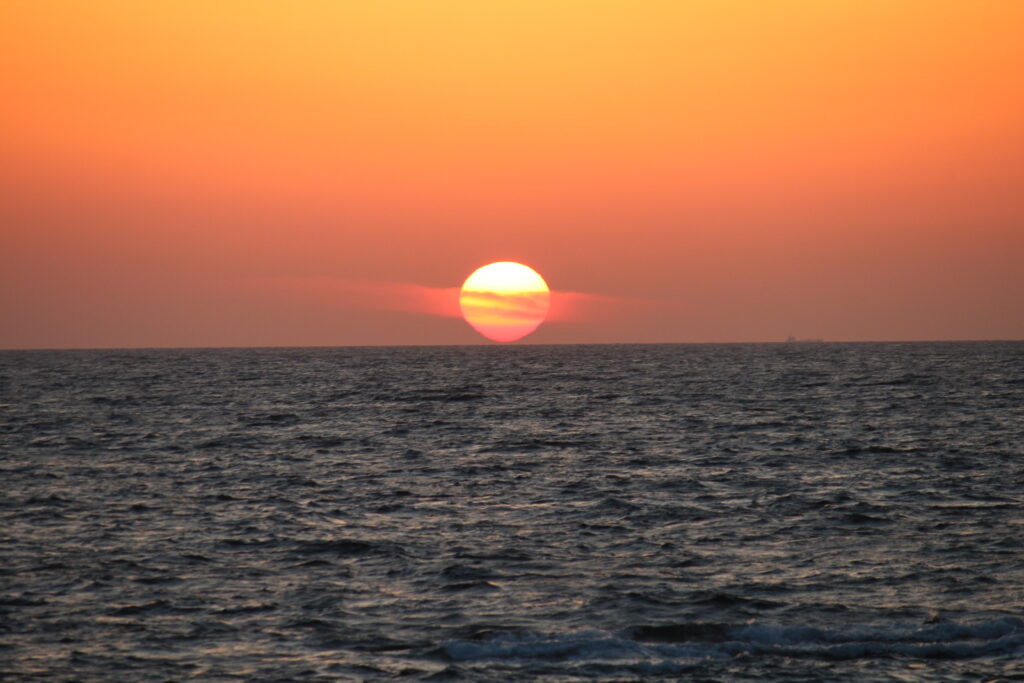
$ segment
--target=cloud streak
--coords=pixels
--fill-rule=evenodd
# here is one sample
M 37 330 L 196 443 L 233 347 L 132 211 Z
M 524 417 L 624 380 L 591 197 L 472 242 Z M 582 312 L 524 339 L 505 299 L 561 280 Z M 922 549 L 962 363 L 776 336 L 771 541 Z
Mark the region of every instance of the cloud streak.
M 415 284 L 323 277 L 275 277 L 259 279 L 260 285 L 270 290 L 347 309 L 382 310 L 413 313 L 452 318 L 461 318 L 458 300 L 459 287 L 438 288 Z
M 460 306 L 460 287 L 431 287 L 418 284 L 324 277 L 276 277 L 259 279 L 260 286 L 273 291 L 340 308 L 394 311 L 450 318 L 463 318 Z M 552 290 L 550 294 L 550 308 L 546 317 L 546 323 L 578 323 L 611 321 L 641 309 L 664 306 L 663 302 L 647 299 L 616 297 L 590 293 Z M 524 318 L 532 319 L 544 306 L 541 294 L 531 293 L 510 297 L 473 291 L 469 304 L 482 309 L 497 308 L 509 313 L 521 313 Z
M 623 318 L 639 310 L 645 310 L 667 307 L 667 302 L 641 298 L 621 297 L 570 291 L 556 292 L 552 291 L 551 308 L 547 320 L 551 322 L 565 322 L 574 323 L 611 321 Z

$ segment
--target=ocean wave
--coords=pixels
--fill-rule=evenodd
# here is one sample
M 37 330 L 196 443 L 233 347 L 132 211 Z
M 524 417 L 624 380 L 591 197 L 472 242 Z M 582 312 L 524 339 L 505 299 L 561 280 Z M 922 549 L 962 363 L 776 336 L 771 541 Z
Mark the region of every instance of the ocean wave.
M 974 624 L 947 622 L 925 626 L 863 626 L 831 629 L 806 626 L 786 626 L 755 624 L 737 625 L 706 623 L 672 624 L 660 626 L 638 626 L 615 633 L 593 629 L 554 634 L 531 632 L 492 632 L 478 640 L 457 640 L 444 643 L 443 652 L 453 661 L 542 659 L 549 660 L 664 660 L 726 658 L 741 655 L 776 656 L 834 660 L 907 656 L 928 659 L 966 659 L 997 656 L 1024 656 L 1024 620 L 1012 616 Z

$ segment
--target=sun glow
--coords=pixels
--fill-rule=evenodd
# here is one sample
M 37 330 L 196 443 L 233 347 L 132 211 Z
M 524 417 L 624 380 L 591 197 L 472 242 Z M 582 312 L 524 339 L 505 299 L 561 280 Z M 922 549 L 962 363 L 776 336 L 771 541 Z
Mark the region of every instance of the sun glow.
M 533 332 L 546 318 L 550 305 L 550 291 L 544 279 L 533 269 L 515 262 L 495 262 L 479 268 L 467 278 L 462 287 L 460 297 L 460 306 L 464 319 L 478 332 L 492 341 L 509 342 L 518 340 Z

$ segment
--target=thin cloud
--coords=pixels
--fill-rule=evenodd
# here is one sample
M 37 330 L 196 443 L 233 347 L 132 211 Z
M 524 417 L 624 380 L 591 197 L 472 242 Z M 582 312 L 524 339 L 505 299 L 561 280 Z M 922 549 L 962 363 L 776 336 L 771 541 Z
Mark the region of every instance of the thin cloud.
M 637 311 L 666 306 L 666 302 L 647 299 L 611 296 L 578 292 L 552 291 L 551 308 L 546 319 L 551 322 L 583 322 L 606 321 L 624 317 Z
M 461 318 L 460 287 L 433 287 L 410 283 L 389 282 L 323 277 L 277 277 L 259 279 L 264 287 L 342 308 L 397 311 L 451 318 Z M 555 290 L 548 293 L 532 293 L 510 296 L 481 292 L 471 292 L 467 305 L 482 311 L 501 311 L 503 316 L 510 315 L 534 321 L 550 303 L 546 322 L 591 322 L 612 320 L 643 309 L 664 306 L 664 302 L 644 299 Z
M 469 318 L 479 324 L 498 324 L 505 325 L 529 323 L 535 324 L 544 319 L 548 311 L 551 295 L 547 292 L 531 292 L 520 294 L 499 294 L 477 291 L 470 291 L 460 297 L 460 306 Z
M 305 297 L 340 307 L 373 310 L 387 310 L 456 318 L 461 317 L 458 301 L 459 287 L 439 288 L 407 283 L 386 282 L 322 277 L 278 277 L 260 279 L 263 285 L 277 291 Z

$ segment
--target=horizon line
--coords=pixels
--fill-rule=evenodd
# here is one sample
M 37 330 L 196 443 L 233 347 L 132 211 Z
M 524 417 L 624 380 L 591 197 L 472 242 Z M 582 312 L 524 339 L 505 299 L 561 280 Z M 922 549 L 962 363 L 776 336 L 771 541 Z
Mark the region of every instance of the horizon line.
M 321 344 L 295 345 L 236 345 L 214 346 L 203 345 L 189 346 L 143 346 L 17 347 L 0 347 L 0 353 L 11 352 L 85 351 L 182 351 L 258 349 L 262 350 L 283 349 L 354 349 L 377 348 L 449 348 L 456 347 L 479 348 L 571 346 L 655 346 L 678 345 L 701 346 L 720 345 L 749 345 L 814 346 L 822 344 L 910 344 L 971 343 L 1024 343 L 1024 339 L 1001 338 L 978 339 L 974 338 L 962 339 L 936 339 L 814 340 L 708 341 L 685 341 L 639 342 L 635 341 L 613 342 L 550 342 L 538 343 L 526 342 L 496 343 L 408 344 L 348 344 L 326 345 Z

